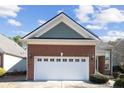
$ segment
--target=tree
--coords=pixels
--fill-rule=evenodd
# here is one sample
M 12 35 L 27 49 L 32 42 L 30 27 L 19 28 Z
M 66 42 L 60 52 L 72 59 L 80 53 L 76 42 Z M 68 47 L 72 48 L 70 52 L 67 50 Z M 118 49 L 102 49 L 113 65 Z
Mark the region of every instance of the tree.
M 13 37 L 13 39 L 17 44 L 21 44 L 20 43 L 21 36 L 17 35 L 18 36 Z
M 112 56 L 113 60 L 113 64 L 114 66 L 117 65 L 124 65 L 124 39 L 118 39 L 118 40 L 111 42 L 108 43 L 114 46 L 112 50 L 112 54 L 113 58 Z
M 25 46 L 21 41 L 21 36 L 18 35 L 11 38 L 13 41 L 14 41 L 20 46 L 24 48 L 27 48 Z

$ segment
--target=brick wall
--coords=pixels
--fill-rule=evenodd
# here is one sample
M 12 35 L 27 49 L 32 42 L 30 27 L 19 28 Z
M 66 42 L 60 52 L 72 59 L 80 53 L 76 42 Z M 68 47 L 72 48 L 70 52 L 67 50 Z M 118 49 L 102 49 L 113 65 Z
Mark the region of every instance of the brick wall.
M 76 57 L 80 56 L 89 57 L 89 69 L 90 67 L 89 73 L 92 74 L 95 72 L 95 58 L 92 57 L 95 57 L 95 46 L 81 45 L 28 45 L 28 73 L 27 71 L 28 80 L 33 80 L 34 76 L 34 56 L 61 56 L 61 51 L 63 54 L 63 56 L 78 56 Z

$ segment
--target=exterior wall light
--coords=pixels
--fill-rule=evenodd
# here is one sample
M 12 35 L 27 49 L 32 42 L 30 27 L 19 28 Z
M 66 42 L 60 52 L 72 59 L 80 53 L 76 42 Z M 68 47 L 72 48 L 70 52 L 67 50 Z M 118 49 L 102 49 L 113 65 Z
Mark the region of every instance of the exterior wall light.
M 30 52 L 29 55 L 28 55 L 30 59 L 32 58 L 32 54 Z
M 60 55 L 63 56 L 63 52 L 61 52 Z
M 94 55 L 91 55 L 91 60 L 92 60 L 96 57 Z

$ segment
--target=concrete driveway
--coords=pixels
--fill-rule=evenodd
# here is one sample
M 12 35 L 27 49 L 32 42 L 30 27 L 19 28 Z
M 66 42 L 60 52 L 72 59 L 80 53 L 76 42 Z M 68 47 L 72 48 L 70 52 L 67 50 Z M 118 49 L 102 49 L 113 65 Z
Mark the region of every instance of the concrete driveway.
M 114 81 L 110 80 L 107 84 L 94 84 L 90 82 L 82 81 L 27 81 L 25 80 L 26 76 L 24 75 L 12 75 L 10 76 L 6 76 L 2 78 L 0 78 L 0 88 L 111 88 L 113 85 Z
M 31 81 L 24 81 L 18 82 L 20 81 L 16 82 L 0 82 L 0 88 L 111 88 L 113 84 L 108 83 L 106 84 L 92 84 L 91 82 L 79 81 L 39 81 L 35 82 L 37 81 L 31 82 L 33 81 L 29 82 Z

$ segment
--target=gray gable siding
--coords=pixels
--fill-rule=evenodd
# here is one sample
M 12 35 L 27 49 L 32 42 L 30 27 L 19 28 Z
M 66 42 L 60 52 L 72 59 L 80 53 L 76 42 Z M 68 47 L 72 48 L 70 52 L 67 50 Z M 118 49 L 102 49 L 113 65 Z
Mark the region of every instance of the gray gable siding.
M 80 39 L 85 38 L 83 37 L 78 33 L 74 30 L 65 24 L 65 23 L 62 22 L 60 23 L 51 29 L 49 31 L 45 33 L 41 36 L 38 38 L 82 38 Z

